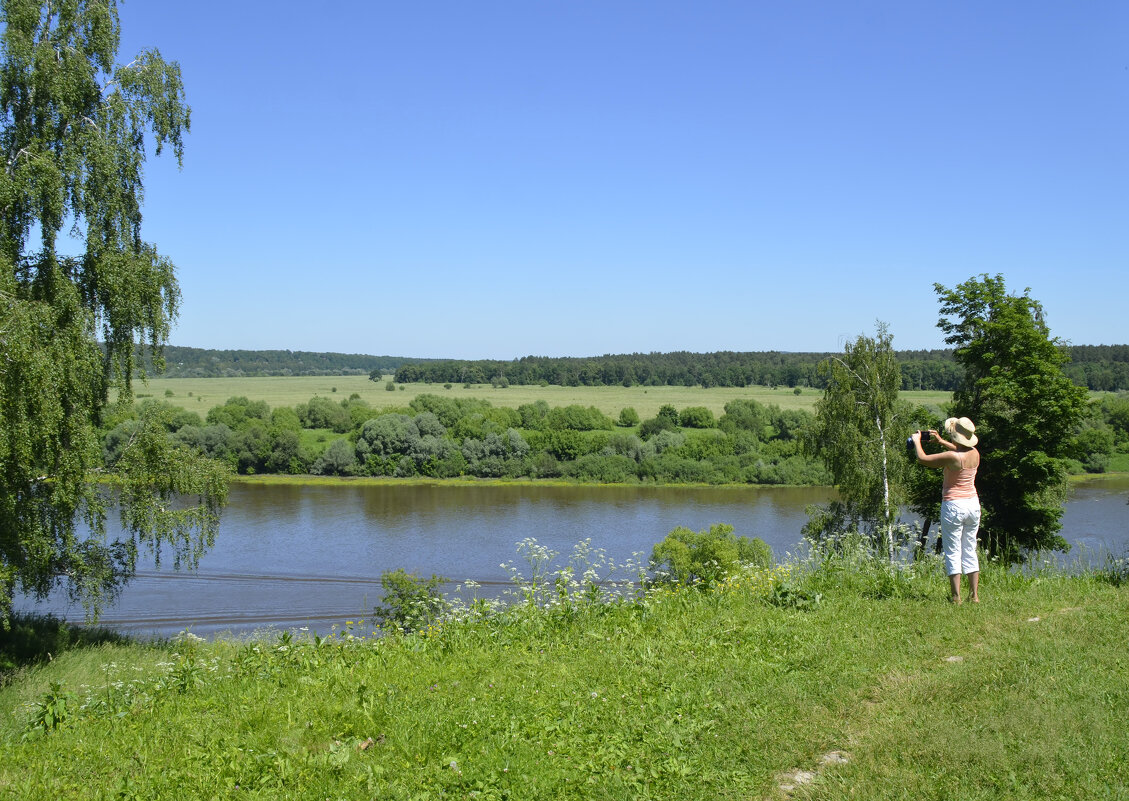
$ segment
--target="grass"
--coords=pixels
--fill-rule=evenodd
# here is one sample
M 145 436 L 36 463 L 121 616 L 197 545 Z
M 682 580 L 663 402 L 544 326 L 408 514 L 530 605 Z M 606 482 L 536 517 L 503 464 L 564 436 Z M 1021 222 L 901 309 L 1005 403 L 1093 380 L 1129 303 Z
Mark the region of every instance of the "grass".
M 485 383 L 468 388 L 454 383 L 449 390 L 442 384 L 406 384 L 391 392 L 386 390 L 384 381 L 374 382 L 363 376 L 297 376 L 292 377 L 220 378 L 153 378 L 145 385 L 137 384 L 135 392 L 167 401 L 204 415 L 213 406 L 222 405 L 229 397 L 245 396 L 253 400 L 265 400 L 272 408 L 306 403 L 314 395 L 344 399 L 355 392 L 375 407 L 406 406 L 417 394 L 430 393 L 466 398 L 483 398 L 497 406 L 514 407 L 544 399 L 551 407 L 577 404 L 596 407 L 614 418 L 625 407 L 634 407 L 643 418 L 653 417 L 662 405 L 669 404 L 680 410 L 689 406 L 704 406 L 720 417 L 726 403 L 734 399 L 752 399 L 765 404 L 774 404 L 784 409 L 812 409 L 823 392 L 805 387 L 798 396 L 790 388 L 748 387 L 744 388 L 660 387 L 605 387 L 515 386 L 497 389 Z M 901 397 L 913 403 L 938 408 L 951 397 L 947 392 L 901 392 Z
M 374 640 L 360 623 L 334 637 L 79 647 L 26 671 L 0 691 L 1 797 L 26 798 L 538 798 L 1055 799 L 1125 798 L 1129 792 L 1129 684 L 1124 643 L 1129 640 L 1129 590 L 1091 575 L 1074 576 L 1048 569 L 1019 574 L 986 564 L 982 582 L 983 604 L 951 607 L 936 563 L 898 571 L 873 560 L 832 560 L 746 575 L 709 593 L 690 588 L 664 588 L 632 601 L 587 604 L 580 595 L 546 609 L 519 605 L 502 614 Z M 44 710 L 59 709 L 64 700 L 62 722 L 52 729 Z

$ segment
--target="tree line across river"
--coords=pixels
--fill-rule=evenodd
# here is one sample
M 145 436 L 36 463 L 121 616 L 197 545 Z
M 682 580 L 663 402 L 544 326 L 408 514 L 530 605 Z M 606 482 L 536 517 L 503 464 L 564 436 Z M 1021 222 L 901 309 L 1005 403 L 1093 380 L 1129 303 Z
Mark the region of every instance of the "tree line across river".
M 390 356 L 278 350 L 219 350 L 166 346 L 164 371 L 155 371 L 147 350 L 141 349 L 138 355 L 151 372 L 170 377 L 226 377 L 288 375 L 368 375 L 377 381 L 393 373 L 397 383 L 546 384 L 573 386 L 647 385 L 652 386 L 806 386 L 825 389 L 827 377 L 819 371 L 819 364 L 828 358 L 829 353 L 779 352 L 652 353 L 559 358 L 529 356 L 512 360 L 445 360 Z M 1076 384 L 1095 391 L 1129 390 L 1129 345 L 1084 345 L 1066 347 L 1072 359 L 1063 370 Z M 903 390 L 954 391 L 962 373 L 950 349 L 898 351 Z
M 831 484 L 829 472 L 805 442 L 815 420 L 811 412 L 741 399 L 728 402 L 719 418 L 706 407 L 664 405 L 655 416 L 644 420 L 629 406 L 614 418 L 593 407 L 577 405 L 551 407 L 543 399 L 514 408 L 498 407 L 485 400 L 426 393 L 397 408 L 375 408 L 356 394 L 339 402 L 320 396 L 292 407 L 271 407 L 265 402 L 237 396 L 201 415 L 158 399 L 144 399 L 106 419 L 103 458 L 109 469 L 121 458 L 145 419 L 160 419 L 173 443 L 222 461 L 241 474 L 267 473 L 354 476 L 521 478 L 565 478 L 591 483 Z M 1129 394 L 1095 399 L 1075 437 L 1074 472 L 1104 472 L 1121 454 L 1129 454 Z M 936 410 L 918 409 L 919 425 L 936 426 Z

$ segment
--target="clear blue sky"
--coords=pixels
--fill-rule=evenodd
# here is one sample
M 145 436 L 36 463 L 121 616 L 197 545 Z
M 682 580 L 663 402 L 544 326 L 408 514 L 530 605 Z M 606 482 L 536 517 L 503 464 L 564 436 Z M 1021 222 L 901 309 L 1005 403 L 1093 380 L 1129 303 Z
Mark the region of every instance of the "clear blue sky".
M 121 6 L 124 61 L 146 45 L 181 63 L 193 116 L 183 172 L 166 156 L 148 162 L 144 236 L 176 263 L 184 297 L 172 344 L 202 347 L 335 351 L 431 357 L 500 358 L 682 350 L 827 351 L 886 320 L 899 349 L 942 347 L 933 283 L 952 286 L 980 273 L 1002 273 L 1012 291 L 1030 287 L 1055 335 L 1079 345 L 1129 342 L 1129 2 L 1086 2 L 628 2 L 613 0 L 296 3 L 289 0 L 129 2 Z

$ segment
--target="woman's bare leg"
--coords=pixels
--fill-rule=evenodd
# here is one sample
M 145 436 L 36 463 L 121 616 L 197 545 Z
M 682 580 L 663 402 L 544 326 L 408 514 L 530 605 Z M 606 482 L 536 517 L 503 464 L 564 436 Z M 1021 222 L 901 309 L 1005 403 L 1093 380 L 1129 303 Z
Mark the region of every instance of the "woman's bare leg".
M 970 599 L 972 603 L 979 603 L 978 592 L 978 586 L 979 570 L 968 574 L 970 586 L 970 591 L 971 595 Z
M 961 603 L 960 587 L 961 573 L 954 573 L 949 576 L 951 593 L 951 601 L 957 604 Z

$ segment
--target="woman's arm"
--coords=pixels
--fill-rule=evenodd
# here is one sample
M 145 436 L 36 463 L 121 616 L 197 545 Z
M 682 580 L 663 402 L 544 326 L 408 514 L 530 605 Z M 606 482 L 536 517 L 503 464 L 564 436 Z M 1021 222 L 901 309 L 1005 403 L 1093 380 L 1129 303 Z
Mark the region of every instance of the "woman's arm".
M 959 459 L 955 453 L 951 451 L 929 454 L 925 453 L 921 445 L 921 431 L 915 432 L 911 437 L 915 447 L 917 460 L 925 466 L 935 468 L 942 468 L 948 466 L 960 466 Z M 936 432 L 930 431 L 931 435 L 947 447 L 952 447 L 955 451 L 955 446 L 940 439 Z
M 956 451 L 957 445 L 944 439 L 943 439 L 939 432 L 935 430 L 930 430 L 929 432 L 932 440 L 937 442 L 948 451 Z

